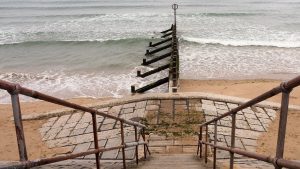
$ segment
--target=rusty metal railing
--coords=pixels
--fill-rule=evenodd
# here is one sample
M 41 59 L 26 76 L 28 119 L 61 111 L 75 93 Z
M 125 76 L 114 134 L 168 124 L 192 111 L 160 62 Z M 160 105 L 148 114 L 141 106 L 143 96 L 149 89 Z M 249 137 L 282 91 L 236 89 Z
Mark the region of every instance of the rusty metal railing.
M 274 88 L 243 104 L 235 108 L 224 114 L 204 123 L 200 125 L 200 129 L 198 147 L 197 153 L 202 159 L 203 143 L 205 146 L 204 154 L 205 158 L 205 162 L 207 162 L 208 156 L 208 146 L 211 146 L 213 149 L 213 168 L 216 169 L 216 149 L 224 150 L 230 152 L 230 169 L 233 169 L 234 161 L 234 153 L 241 155 L 263 161 L 269 163 L 273 164 L 276 169 L 280 169 L 284 167 L 295 169 L 300 169 L 300 164 L 299 162 L 283 159 L 284 148 L 286 129 L 287 118 L 288 114 L 289 98 L 290 93 L 292 89 L 300 85 L 300 76 L 295 78 L 286 82 L 281 83 L 279 86 Z M 280 111 L 278 136 L 277 140 L 276 155 L 275 157 L 268 156 L 257 153 L 245 151 L 237 148 L 235 148 L 235 138 L 236 120 L 236 116 L 237 112 L 248 107 L 250 107 L 258 103 L 276 95 L 282 93 L 281 107 Z M 226 147 L 217 145 L 217 121 L 227 116 L 231 116 L 232 121 L 231 132 L 231 147 Z M 209 143 L 208 138 L 208 125 L 213 123 L 214 127 L 214 143 Z M 205 126 L 205 141 L 203 141 L 203 129 Z
M 0 89 L 7 90 L 11 97 L 13 112 L 18 148 L 20 163 L 18 163 L 4 168 L 29 168 L 48 164 L 75 158 L 84 156 L 92 154 L 95 154 L 96 163 L 97 169 L 101 168 L 100 167 L 100 161 L 99 156 L 100 152 L 103 152 L 118 149 L 122 149 L 123 168 L 126 169 L 126 163 L 125 148 L 130 147 L 136 147 L 136 162 L 138 165 L 138 146 L 143 144 L 144 148 L 144 159 L 147 155 L 147 151 L 150 154 L 147 143 L 145 139 L 145 135 L 144 131 L 146 126 L 139 123 L 110 115 L 91 108 L 86 107 L 62 100 L 55 97 L 51 96 L 29 89 L 20 86 L 20 85 L 1 80 L 0 81 Z M 28 160 L 28 157 L 26 148 L 25 139 L 22 121 L 22 116 L 19 98 L 19 94 L 48 102 L 86 112 L 90 113 L 92 117 L 93 130 L 94 142 L 94 149 L 83 152 L 48 158 L 33 160 Z M 121 134 L 121 145 L 113 147 L 105 148 L 99 148 L 98 142 L 97 127 L 96 115 L 114 119 L 120 122 Z M 124 138 L 124 123 L 134 127 L 135 135 L 135 142 L 125 143 Z M 143 141 L 140 141 L 138 135 L 141 134 Z M 138 132 L 137 128 L 141 128 L 141 133 Z

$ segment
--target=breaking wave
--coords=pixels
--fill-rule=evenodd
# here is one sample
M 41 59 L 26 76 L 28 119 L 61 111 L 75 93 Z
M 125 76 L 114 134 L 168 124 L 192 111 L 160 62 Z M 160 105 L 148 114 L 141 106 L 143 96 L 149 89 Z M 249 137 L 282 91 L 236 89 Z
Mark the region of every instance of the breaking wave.
M 261 46 L 272 47 L 291 48 L 296 48 L 300 47 L 300 42 L 281 41 L 259 41 L 241 40 L 232 40 L 210 39 L 200 38 L 186 37 L 182 37 L 182 39 L 189 42 L 193 42 L 203 44 L 218 44 L 228 46 Z
M 148 71 L 153 68 L 139 66 L 141 67 L 135 67 L 131 72 L 127 73 L 110 74 L 105 72 L 99 73 L 73 74 L 69 74 L 63 71 L 59 71 L 55 72 L 48 71 L 40 73 L 0 73 L 0 79 L 16 83 L 28 88 L 64 99 L 74 98 L 81 97 L 91 97 L 95 98 L 104 97 L 113 97 L 118 98 L 130 94 L 130 86 L 134 85 L 138 88 L 150 82 L 154 79 L 159 79 L 166 75 L 167 72 L 163 72 L 150 76 L 147 78 L 136 78 L 136 70 Z M 0 103 L 8 103 L 10 98 L 8 93 L 0 89 Z M 164 92 L 167 88 L 166 86 L 162 86 L 151 90 L 148 92 Z M 21 101 L 31 101 L 33 100 L 27 97 L 22 97 Z

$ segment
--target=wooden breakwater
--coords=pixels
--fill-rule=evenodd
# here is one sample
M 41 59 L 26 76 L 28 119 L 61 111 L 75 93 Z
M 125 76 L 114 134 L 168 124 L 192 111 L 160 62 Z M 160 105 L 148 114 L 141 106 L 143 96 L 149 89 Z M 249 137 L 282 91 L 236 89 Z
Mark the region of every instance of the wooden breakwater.
M 134 85 L 131 86 L 131 93 L 142 93 L 166 83 L 168 83 L 168 88 L 169 92 L 177 92 L 177 90 L 179 85 L 178 81 L 179 77 L 179 61 L 178 40 L 177 36 L 176 15 L 176 11 L 178 8 L 178 4 L 173 4 L 172 7 L 174 11 L 174 24 L 172 24 L 170 28 L 161 32 L 162 36 L 160 41 L 156 42 L 150 42 L 145 54 L 146 58 L 144 58 L 141 65 L 148 66 L 164 59 L 169 59 L 167 64 L 162 65 L 158 67 L 147 72 L 141 72 L 139 69 L 137 72 L 137 77 L 142 78 L 155 74 L 167 69 L 169 70 L 168 76 L 157 80 L 137 89 L 136 89 Z

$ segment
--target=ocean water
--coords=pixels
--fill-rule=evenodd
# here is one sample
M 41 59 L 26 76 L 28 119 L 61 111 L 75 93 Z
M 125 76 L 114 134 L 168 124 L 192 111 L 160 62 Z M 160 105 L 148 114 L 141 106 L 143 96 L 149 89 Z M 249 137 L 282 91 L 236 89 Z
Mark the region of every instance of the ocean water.
M 159 32 L 168 28 L 173 22 L 173 12 L 171 8 L 173 1 L 157 0 L 0 0 L 0 79 L 18 83 L 24 86 L 62 98 L 85 97 L 118 97 L 130 94 L 130 86 L 134 84 L 138 87 L 165 76 L 168 72 L 162 72 L 144 79 L 135 77 L 137 70 L 150 70 L 154 68 L 140 66 L 148 42 L 159 38 Z M 190 79 L 246 79 L 257 78 L 288 79 L 300 74 L 300 0 L 294 0 L 182 0 L 178 0 L 179 7 L 177 16 L 178 34 L 180 46 L 180 64 L 181 78 Z M 8 102 L 9 98 L 6 92 L 0 90 L 0 102 Z M 166 91 L 166 85 L 150 91 Z

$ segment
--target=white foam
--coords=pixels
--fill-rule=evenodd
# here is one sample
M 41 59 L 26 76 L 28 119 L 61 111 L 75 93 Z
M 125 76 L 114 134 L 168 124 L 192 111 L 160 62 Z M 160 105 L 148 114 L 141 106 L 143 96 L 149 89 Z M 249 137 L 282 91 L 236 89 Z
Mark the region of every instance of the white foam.
M 264 41 L 246 40 L 239 40 L 221 39 L 207 39 L 203 38 L 185 37 L 184 36 L 181 38 L 187 41 L 199 43 L 204 44 L 219 44 L 227 46 L 264 46 L 275 47 L 294 48 L 300 47 L 300 41 Z
M 180 64 L 181 78 L 200 79 L 244 79 L 250 77 L 257 78 L 269 75 L 268 78 L 276 78 L 275 74 L 279 72 L 285 75 L 286 79 L 300 73 L 300 60 L 299 58 L 300 52 L 299 48 L 263 48 L 254 46 L 241 48 L 215 45 L 203 45 L 182 43 L 180 47 Z
M 144 78 L 136 78 L 136 72 L 138 69 L 143 71 L 148 71 L 152 68 L 144 67 L 136 67 L 128 73 L 112 74 L 105 72 L 100 73 L 78 74 L 68 74 L 63 71 L 49 72 L 49 71 L 37 74 L 21 73 L 10 73 L 0 74 L 0 79 L 12 82 L 18 83 L 22 86 L 54 96 L 64 99 L 82 97 L 92 97 L 96 98 L 103 97 L 119 97 L 130 94 L 130 86 L 135 84 L 136 88 L 141 87 L 147 83 L 152 82 L 156 79 L 159 79 L 166 75 L 166 72 L 165 72 Z M 10 98 L 8 93 L 0 89 L 0 103 L 10 103 Z M 155 92 L 168 90 L 164 86 L 148 91 L 150 92 Z M 21 97 L 21 101 L 34 101 L 27 97 Z

